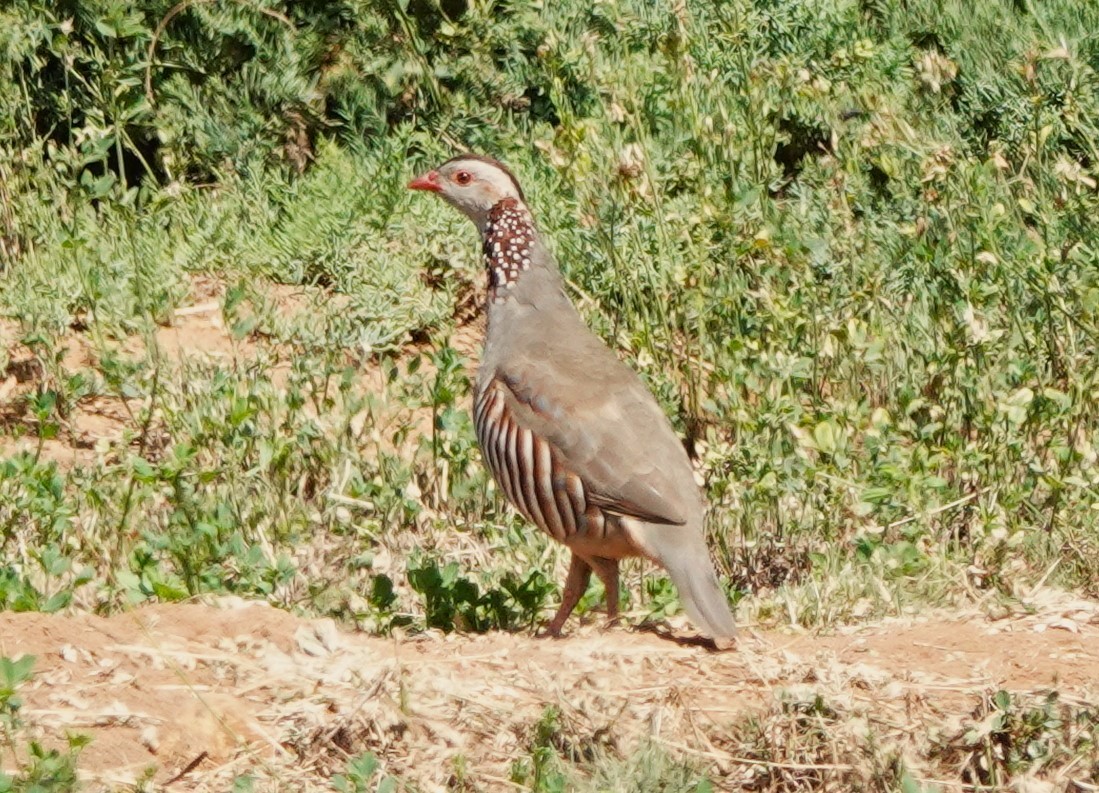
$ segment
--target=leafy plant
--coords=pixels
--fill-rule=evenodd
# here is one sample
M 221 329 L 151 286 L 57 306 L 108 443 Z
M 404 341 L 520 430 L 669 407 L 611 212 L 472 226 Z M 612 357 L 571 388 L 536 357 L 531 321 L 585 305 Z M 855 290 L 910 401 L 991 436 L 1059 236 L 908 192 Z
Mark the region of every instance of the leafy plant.
M 494 628 L 508 629 L 520 624 L 531 626 L 555 588 L 540 571 L 533 571 L 523 580 L 509 573 L 497 585 L 484 591 L 476 582 L 460 574 L 460 566 L 454 561 L 441 566 L 433 559 L 424 559 L 409 566 L 408 577 L 410 586 L 424 598 L 425 623 L 428 628 L 481 632 Z
M 22 706 L 22 700 L 17 693 L 18 688 L 30 680 L 35 662 L 35 656 L 24 655 L 17 658 L 0 657 L 0 740 L 9 756 L 16 758 L 15 776 L 7 774 L 0 767 L 0 790 L 4 793 L 63 793 L 79 790 L 79 781 L 76 771 L 76 763 L 80 750 L 89 742 L 85 736 L 69 735 L 67 751 L 46 748 L 33 739 L 25 747 L 26 759 L 22 758 L 22 747 L 17 748 L 16 742 L 25 726 L 19 712 Z
M 967 748 L 969 755 L 961 776 L 971 784 L 996 787 L 1021 774 L 1040 774 L 1046 767 L 1084 756 L 1095 749 L 1089 734 L 1099 722 L 1099 715 L 1092 709 L 1077 709 L 1060 703 L 1056 692 L 1052 692 L 1036 704 L 1021 702 L 1008 691 L 1001 690 L 986 696 L 972 716 L 972 722 L 961 735 L 947 736 L 936 752 L 948 755 L 956 754 L 959 744 Z
M 352 757 L 348 761 L 345 773 L 335 775 L 332 779 L 332 788 L 339 793 L 390 793 L 404 789 L 397 778 L 380 771 L 380 762 L 374 754 L 368 751 L 356 757 Z

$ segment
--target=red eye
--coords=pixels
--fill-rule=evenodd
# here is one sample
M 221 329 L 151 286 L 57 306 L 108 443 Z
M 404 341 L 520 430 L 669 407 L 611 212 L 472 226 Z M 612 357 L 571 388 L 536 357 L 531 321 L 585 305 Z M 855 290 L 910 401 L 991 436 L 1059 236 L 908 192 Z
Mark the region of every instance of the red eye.
M 455 176 L 456 183 L 462 186 L 465 186 L 471 183 L 472 179 L 472 175 L 466 171 L 458 171 Z

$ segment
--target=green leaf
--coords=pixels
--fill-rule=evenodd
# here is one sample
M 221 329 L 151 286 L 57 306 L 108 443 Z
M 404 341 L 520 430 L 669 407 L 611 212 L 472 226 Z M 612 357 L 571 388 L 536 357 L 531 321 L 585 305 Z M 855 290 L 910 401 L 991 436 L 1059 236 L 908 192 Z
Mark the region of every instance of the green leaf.
M 68 606 L 72 600 L 72 591 L 65 590 L 54 594 L 43 604 L 41 610 L 45 613 L 54 613 Z
M 833 421 L 826 420 L 819 423 L 814 427 L 813 436 L 817 449 L 826 454 L 834 454 L 837 449 L 841 434 L 839 429 Z
M 894 496 L 895 488 L 880 487 L 869 487 L 863 490 L 861 500 L 872 504 L 879 504 L 887 502 Z
M 184 588 L 162 581 L 153 581 L 151 587 L 154 595 L 162 601 L 171 602 L 186 600 L 191 594 Z
M 20 685 L 30 679 L 32 670 L 36 660 L 36 656 L 28 655 L 23 655 L 18 658 L 0 657 L 0 682 L 6 691 L 12 691 Z
M 131 468 L 135 477 L 139 480 L 145 482 L 151 482 L 157 479 L 156 469 L 145 459 L 136 455 L 130 457 Z

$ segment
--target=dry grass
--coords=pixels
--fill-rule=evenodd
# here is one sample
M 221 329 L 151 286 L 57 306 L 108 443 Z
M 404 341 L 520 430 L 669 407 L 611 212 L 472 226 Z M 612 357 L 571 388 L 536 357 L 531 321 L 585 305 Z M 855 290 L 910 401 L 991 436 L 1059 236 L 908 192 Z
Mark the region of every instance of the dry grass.
M 224 792 L 237 777 L 250 776 L 258 790 L 330 790 L 331 778 L 367 752 L 378 759 L 380 770 L 424 790 L 500 790 L 537 788 L 535 771 L 551 769 L 572 789 L 597 788 L 606 773 L 679 775 L 726 789 L 777 791 L 901 790 L 905 784 L 937 784 L 941 790 L 997 789 L 1031 776 L 1056 790 L 1099 782 L 1099 757 L 1094 742 L 1099 654 L 1099 605 L 1043 592 L 1031 614 L 989 622 L 977 614 L 938 613 L 921 620 L 894 620 L 827 637 L 749 631 L 734 652 L 716 653 L 650 634 L 585 626 L 563 641 L 537 640 L 514 634 L 396 636 L 389 640 L 339 630 L 331 621 L 307 621 L 230 598 L 204 605 L 157 606 L 110 618 L 0 614 L 0 656 L 17 646 L 38 656 L 38 675 L 25 691 L 25 718 L 33 734 L 59 740 L 66 730 L 87 732 L 94 738 L 79 763 L 92 791 L 181 776 L 172 789 Z

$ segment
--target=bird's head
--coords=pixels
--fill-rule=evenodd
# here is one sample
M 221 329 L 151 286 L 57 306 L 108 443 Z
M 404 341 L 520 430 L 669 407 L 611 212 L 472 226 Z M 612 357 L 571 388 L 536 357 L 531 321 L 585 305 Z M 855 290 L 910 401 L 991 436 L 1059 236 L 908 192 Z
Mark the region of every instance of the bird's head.
M 490 212 L 500 201 L 510 198 L 515 199 L 525 207 L 525 200 L 521 189 L 513 174 L 502 164 L 490 158 L 472 154 L 464 154 L 453 158 L 434 169 L 412 180 L 408 185 L 409 189 L 431 191 L 439 194 L 442 198 L 462 212 L 483 230 Z

